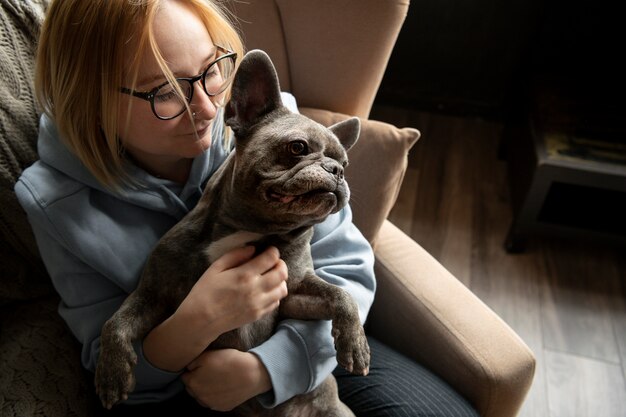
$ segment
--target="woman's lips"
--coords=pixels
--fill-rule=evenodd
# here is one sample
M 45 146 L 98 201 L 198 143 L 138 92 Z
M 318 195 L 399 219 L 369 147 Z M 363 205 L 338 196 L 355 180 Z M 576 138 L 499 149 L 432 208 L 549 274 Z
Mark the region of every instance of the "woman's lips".
M 196 131 L 189 134 L 188 135 L 194 136 L 203 137 L 206 135 L 210 128 L 211 124 L 207 124 L 205 127 L 197 129 Z

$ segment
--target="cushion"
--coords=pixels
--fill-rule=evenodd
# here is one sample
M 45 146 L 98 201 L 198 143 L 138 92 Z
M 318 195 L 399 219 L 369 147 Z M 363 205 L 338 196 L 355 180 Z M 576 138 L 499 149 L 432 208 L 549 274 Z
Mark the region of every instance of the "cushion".
M 24 168 L 30 165 L 37 159 L 36 144 L 39 114 L 36 107 L 33 95 L 33 71 L 37 37 L 47 0 L 1 0 L 0 5 L 0 266 L 0 304 L 8 300 L 32 298 L 53 291 L 41 264 L 33 235 L 26 216 L 18 202 L 13 191 L 14 184 Z
M 349 165 L 346 170 L 346 177 L 351 190 L 351 205 L 354 217 L 353 221 L 366 238 L 374 245 L 377 234 L 393 206 L 397 198 L 407 165 L 407 155 L 409 151 L 419 138 L 420 134 L 418 130 L 411 128 L 399 128 L 383 122 L 361 119 L 361 131 L 359 139 L 349 152 Z M 329 126 L 345 119 L 349 116 L 324 110 L 305 108 L 299 108 L 301 113 L 325 126 Z

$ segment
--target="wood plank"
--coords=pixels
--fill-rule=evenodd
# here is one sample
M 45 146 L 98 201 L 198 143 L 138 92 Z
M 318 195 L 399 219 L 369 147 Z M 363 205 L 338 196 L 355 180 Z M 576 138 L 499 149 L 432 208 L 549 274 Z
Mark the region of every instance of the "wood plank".
M 396 112 L 387 110 L 387 116 L 401 115 L 400 125 L 417 127 L 424 135 L 409 157 L 413 183 L 403 188 L 399 205 L 413 204 L 411 221 L 404 215 L 401 228 L 447 267 L 513 328 L 535 353 L 538 363 L 534 383 L 519 416 L 531 417 L 625 416 L 624 388 L 626 377 L 626 258 L 623 251 L 594 244 L 552 240 L 531 239 L 524 254 L 508 255 L 501 247 L 511 219 L 506 165 L 495 157 L 501 125 L 476 120 L 414 112 Z M 472 206 L 464 212 L 464 205 Z M 395 124 L 392 118 L 384 120 Z
M 550 417 L 626 417 L 626 389 L 621 369 L 619 365 L 548 350 L 545 356 L 548 378 L 548 390 L 550 409 Z
M 476 168 L 479 161 L 470 156 L 474 154 L 474 143 L 480 136 L 476 129 L 472 129 L 469 135 L 460 119 L 450 125 L 449 143 L 446 149 L 446 154 L 438 162 L 446 169 L 440 185 L 442 189 L 440 206 L 442 210 L 439 217 L 442 240 L 438 260 L 454 275 L 467 286 L 470 286 L 472 246 L 472 222 L 474 213 L 473 192 Z
M 469 287 L 472 238 L 472 194 L 473 178 L 472 173 L 475 169 L 476 159 L 468 156 L 474 153 L 473 143 L 474 137 L 469 133 L 463 118 L 454 118 L 438 116 L 432 116 L 426 124 L 423 117 L 417 118 L 412 122 L 425 124 L 422 146 L 416 154 L 414 161 L 419 166 L 421 179 L 418 188 L 415 211 L 420 213 L 412 229 L 413 236 L 419 236 L 424 247 L 462 282 Z
M 413 222 L 415 206 L 415 189 L 417 188 L 419 179 L 419 170 L 409 167 L 405 175 L 402 186 L 395 204 L 389 216 L 388 215 L 389 220 L 402 230 L 410 230 L 412 226 Z
M 546 266 L 549 271 L 549 285 L 543 293 L 542 306 L 544 313 L 543 328 L 544 342 L 546 348 L 610 362 L 619 365 L 621 360 L 613 325 L 613 308 L 621 294 L 615 291 L 617 278 L 614 274 L 612 254 L 601 247 L 569 241 L 545 240 L 543 245 Z
M 422 136 L 418 144 L 411 153 L 409 164 L 416 167 L 420 170 L 420 178 L 414 198 L 416 215 L 410 233 L 434 258 L 439 258 L 443 244 L 444 235 L 441 228 L 447 225 L 442 219 L 446 219 L 446 215 L 448 201 L 442 196 L 446 190 L 444 185 L 446 181 L 443 177 L 446 172 L 445 166 L 442 162 L 449 147 L 450 135 L 445 125 L 435 120 L 435 123 L 424 124 L 420 115 L 415 120 L 411 119 L 409 123 L 417 127 L 422 132 Z
M 548 405 L 543 354 L 543 339 L 541 329 L 542 318 L 540 296 L 546 284 L 546 272 L 540 257 L 535 251 L 517 255 L 510 255 L 503 248 L 503 243 L 511 218 L 511 213 L 505 162 L 497 160 L 496 154 L 499 137 L 499 130 L 492 126 L 480 126 L 481 135 L 472 141 L 476 151 L 473 155 L 478 161 L 473 172 L 474 186 L 472 190 L 474 208 L 471 274 L 471 290 L 488 305 L 508 324 L 515 330 L 535 354 L 538 363 L 533 384 L 519 415 L 521 417 L 548 416 Z
M 616 287 L 614 290 L 616 296 L 612 298 L 613 304 L 611 309 L 612 313 L 612 320 L 614 331 L 617 341 L 624 380 L 626 381 L 626 258 L 618 250 L 613 250 L 613 260 L 612 265 L 615 276 L 617 277 L 615 281 Z

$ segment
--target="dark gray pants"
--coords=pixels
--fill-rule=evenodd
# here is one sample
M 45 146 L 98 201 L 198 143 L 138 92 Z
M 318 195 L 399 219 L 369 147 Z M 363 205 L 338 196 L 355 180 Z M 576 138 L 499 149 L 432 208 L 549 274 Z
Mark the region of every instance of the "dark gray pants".
M 338 383 L 340 397 L 344 403 L 350 407 L 357 417 L 411 417 L 415 416 L 426 417 L 480 417 L 466 400 L 440 379 L 423 367 L 372 338 L 368 337 L 371 350 L 371 358 L 370 373 L 365 377 L 351 375 L 341 368 L 337 368 L 334 373 Z

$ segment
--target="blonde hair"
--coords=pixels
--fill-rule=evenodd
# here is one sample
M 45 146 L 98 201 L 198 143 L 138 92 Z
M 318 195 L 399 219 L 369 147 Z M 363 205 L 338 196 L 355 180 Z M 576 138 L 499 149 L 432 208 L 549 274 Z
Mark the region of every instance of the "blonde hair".
M 166 79 L 172 82 L 175 78 L 158 49 L 152 29 L 155 15 L 164 0 L 52 0 L 42 27 L 37 54 L 35 84 L 36 96 L 44 112 L 53 119 L 66 145 L 101 183 L 110 188 L 115 188 L 122 182 L 131 182 L 124 170 L 124 149 L 119 139 L 118 122 L 119 92 L 125 75 L 130 75 L 133 84 L 127 87 L 134 88 L 141 63 L 136 57 L 129 68 L 125 68 L 124 51 L 130 45 L 138 45 L 137 57 L 149 50 L 153 53 Z M 211 0 L 183 0 L 193 8 L 206 27 L 214 43 L 238 53 L 239 57 L 243 56 L 243 44 L 234 24 L 234 19 L 223 6 Z

